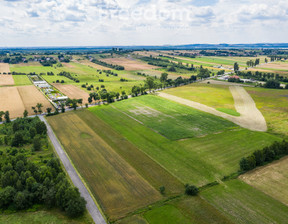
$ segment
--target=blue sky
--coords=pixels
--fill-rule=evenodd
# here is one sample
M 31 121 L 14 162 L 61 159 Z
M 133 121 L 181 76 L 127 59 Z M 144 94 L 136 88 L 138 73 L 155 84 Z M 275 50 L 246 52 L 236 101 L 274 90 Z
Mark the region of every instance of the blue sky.
M 0 47 L 23 46 L 96 46 L 119 45 L 155 45 L 178 44 L 209 43 L 238 43 L 287 42 L 288 28 L 288 7 L 287 0 L 203 0 L 93 0 L 0 0 Z

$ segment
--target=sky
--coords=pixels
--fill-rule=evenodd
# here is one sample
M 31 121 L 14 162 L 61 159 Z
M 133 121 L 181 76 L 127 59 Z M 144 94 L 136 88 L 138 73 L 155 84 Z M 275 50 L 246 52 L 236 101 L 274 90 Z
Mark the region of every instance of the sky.
M 287 43 L 288 29 L 288 5 L 287 0 L 0 0 L 0 47 L 67 46 L 122 46 L 145 45 L 172 45 L 208 43 L 214 44 L 225 43 L 233 44 L 240 43 Z

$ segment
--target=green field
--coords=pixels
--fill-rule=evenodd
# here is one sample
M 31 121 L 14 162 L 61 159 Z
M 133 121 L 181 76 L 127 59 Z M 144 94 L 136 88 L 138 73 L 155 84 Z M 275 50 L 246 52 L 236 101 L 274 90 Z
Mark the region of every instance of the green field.
M 16 86 L 25 85 L 32 85 L 32 83 L 26 75 L 13 75 L 13 78 Z
M 246 88 L 247 91 L 251 96 L 255 102 L 258 108 L 261 112 L 265 118 L 270 132 L 276 133 L 288 136 L 288 115 L 287 117 L 288 111 L 288 90 L 277 90 L 273 89 L 255 88 Z
M 135 98 L 110 105 L 91 108 L 90 109 L 95 115 L 111 126 L 111 127 L 161 165 L 167 170 L 182 181 L 182 183 L 192 183 L 200 186 L 220 179 L 224 176 L 236 172 L 239 168 L 238 164 L 241 158 L 262 147 L 276 140 L 279 140 L 279 138 L 265 133 L 249 131 L 245 129 L 222 130 L 222 133 L 211 134 L 200 138 L 192 138 L 179 141 L 172 141 L 154 131 L 145 124 L 147 123 L 142 124 L 137 121 L 128 114 L 126 104 L 130 107 L 136 102 L 150 102 L 150 99 L 158 99 L 154 96 L 142 96 L 144 97 Z M 151 103 L 150 107 L 154 106 L 153 103 L 157 102 L 159 108 L 169 105 L 175 112 L 178 107 L 177 103 L 172 103 L 161 98 L 161 101 L 155 101 Z M 166 128 L 170 127 L 168 122 L 174 122 L 174 118 L 170 115 L 165 120 Z M 179 136 L 177 127 L 174 131 L 175 136 Z M 192 111 L 186 113 L 190 113 L 195 110 L 188 108 Z M 194 125 L 194 123 L 190 123 L 190 127 Z M 153 120 L 157 123 L 157 118 Z
M 11 66 L 11 72 L 27 73 L 34 72 L 38 74 L 43 73 L 52 72 L 56 75 L 53 76 L 44 75 L 43 78 L 47 81 L 51 83 L 56 82 L 56 80 L 63 80 L 66 82 L 63 84 L 72 84 L 78 86 L 80 89 L 83 84 L 93 85 L 95 88 L 97 87 L 101 88 L 103 84 L 108 91 L 113 91 L 121 93 L 122 91 L 126 91 L 127 95 L 131 92 L 131 88 L 135 85 L 143 84 L 143 78 L 140 76 L 134 75 L 135 72 L 123 71 L 119 71 L 111 70 L 119 75 L 117 76 L 109 75 L 108 77 L 105 73 L 99 74 L 102 72 L 96 71 L 98 70 L 89 66 L 71 62 L 69 63 L 69 67 L 65 66 L 61 67 L 47 67 L 41 65 L 37 66 L 35 65 L 23 64 L 15 65 Z M 62 76 L 56 76 L 62 71 L 70 72 L 73 77 L 79 79 L 79 83 L 74 82 L 74 81 Z M 120 79 L 124 78 L 128 80 L 128 82 L 121 82 Z M 103 79 L 105 82 L 99 82 L 99 79 Z M 82 90 L 89 92 L 86 88 Z
M 167 89 L 163 92 L 173 95 L 186 99 L 204 104 L 211 107 L 216 108 L 214 109 L 220 108 L 224 108 L 234 110 L 235 112 L 234 101 L 233 97 L 229 89 L 229 86 L 225 85 L 217 85 L 207 84 L 196 83 L 192 84 L 180 87 Z
M 200 224 L 215 223 L 228 224 L 233 223 L 219 211 L 200 197 L 183 197 L 166 203 L 162 205 L 157 205 L 145 212 L 143 212 L 137 215 L 131 216 L 117 222 L 115 223 L 120 224 L 159 224 L 163 223 L 164 224 L 169 223 L 173 224 L 175 223 L 179 224 L 186 223 Z
M 85 216 L 75 219 L 70 219 L 63 215 L 62 212 L 54 209 L 55 210 L 41 210 L 34 212 L 20 212 L 8 214 L 1 214 L 0 212 L 0 223 L 3 224 L 22 224 L 26 223 L 33 224 L 50 224 L 54 223 L 61 224 L 90 224 L 94 223 L 93 221 L 87 212 L 83 215 Z
M 194 137 L 204 136 L 210 134 L 223 131 L 227 129 L 231 129 L 237 126 L 228 121 L 210 114 L 202 112 L 180 104 L 167 100 L 157 96 L 149 95 L 148 96 L 140 97 L 116 103 L 114 103 L 112 107 L 119 111 L 119 112 L 129 116 L 133 119 L 145 125 L 155 132 L 160 134 L 171 140 L 176 140 Z
M 108 218 L 112 220 L 117 219 L 124 216 L 128 213 L 161 199 L 160 193 L 155 189 L 131 166 L 120 156 L 75 113 L 63 114 L 57 116 L 49 117 L 48 120 L 75 166 L 87 183 L 95 197 L 98 201 Z
M 133 167 L 137 170 L 137 172 L 147 180 L 155 189 L 159 189 L 163 185 L 165 188 L 165 196 L 170 196 L 179 194 L 183 193 L 184 187 L 182 183 L 175 177 L 173 176 L 157 163 L 155 162 L 139 149 L 116 132 L 107 124 L 92 113 L 86 109 L 81 111 L 77 111 L 77 115 L 80 116 L 83 121 L 95 132 L 120 155 Z
M 288 223 L 288 207 L 263 193 L 248 185 L 238 180 L 231 180 L 233 181 L 224 182 L 223 184 L 213 187 L 201 192 L 202 197 L 224 213 L 232 220 L 236 223 L 257 223 L 261 224 L 268 223 Z

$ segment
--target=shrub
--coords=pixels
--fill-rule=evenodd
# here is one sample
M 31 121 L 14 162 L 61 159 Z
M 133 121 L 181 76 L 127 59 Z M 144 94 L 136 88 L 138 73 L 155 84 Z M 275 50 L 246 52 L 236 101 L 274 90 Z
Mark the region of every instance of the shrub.
M 198 194 L 199 190 L 196 186 L 187 184 L 185 186 L 185 194 L 192 196 L 196 196 Z

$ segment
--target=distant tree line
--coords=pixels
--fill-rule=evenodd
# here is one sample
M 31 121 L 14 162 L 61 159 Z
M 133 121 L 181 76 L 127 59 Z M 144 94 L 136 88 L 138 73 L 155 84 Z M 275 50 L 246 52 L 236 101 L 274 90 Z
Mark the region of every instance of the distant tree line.
M 280 82 L 287 82 L 288 84 L 288 77 L 285 77 L 278 74 L 262 72 L 257 71 L 255 72 L 247 71 L 249 72 L 239 71 L 238 70 L 237 75 L 242 77 L 246 79 L 253 79 L 259 81 L 267 81 L 271 79 L 275 79 L 279 81 Z
M 250 156 L 242 158 L 239 163 L 240 167 L 240 171 L 245 172 L 253 169 L 257 167 L 257 166 L 261 166 L 269 162 L 279 159 L 284 156 L 288 155 L 288 142 L 284 140 L 281 142 L 275 142 L 271 145 L 263 148 L 262 150 L 258 150 L 251 154 Z
M 49 61 L 46 57 L 42 57 L 40 61 L 40 65 L 41 64 L 46 67 L 47 66 L 54 66 L 52 65 L 57 64 L 57 61 L 53 58 L 49 58 Z

